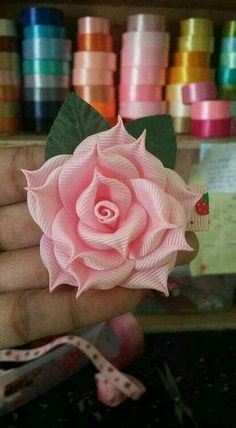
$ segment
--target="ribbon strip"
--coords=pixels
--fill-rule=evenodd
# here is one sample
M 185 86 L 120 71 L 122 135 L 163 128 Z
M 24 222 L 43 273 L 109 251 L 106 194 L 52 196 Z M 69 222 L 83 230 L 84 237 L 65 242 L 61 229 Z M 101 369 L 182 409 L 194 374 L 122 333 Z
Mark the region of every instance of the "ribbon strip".
M 191 83 L 182 87 L 182 91 L 183 101 L 186 104 L 191 104 L 197 101 L 211 100 L 215 100 L 217 98 L 217 94 L 216 87 L 214 82 L 198 82 L 194 83 Z
M 70 63 L 69 61 L 64 61 L 52 59 L 34 59 L 32 60 L 24 60 L 22 64 L 22 68 L 23 74 L 40 74 L 65 75 L 69 75 L 71 70 Z
M 158 67 L 162 68 L 168 66 L 168 61 L 169 53 L 167 49 L 161 48 L 145 48 L 145 58 L 144 56 L 142 46 L 135 44 L 132 48 L 128 47 L 122 49 L 121 54 L 121 67 L 134 67 L 139 66 L 154 67 Z
M 73 89 L 75 93 L 86 100 L 88 100 L 89 103 L 93 101 L 98 102 L 102 102 L 100 103 L 115 101 L 115 90 L 114 86 L 90 85 L 86 85 L 84 86 L 74 86 Z
M 185 36 L 179 37 L 177 42 L 178 50 L 181 51 L 193 51 L 208 52 L 212 53 L 214 50 L 214 38 L 212 37 L 206 36 L 194 35 L 192 36 Z
M 165 17 L 161 15 L 151 14 L 135 14 L 137 15 L 132 15 L 128 17 L 128 21 L 127 30 L 129 32 L 137 31 L 141 32 L 152 31 L 159 31 L 164 32 L 165 30 Z
M 85 69 L 80 68 L 82 69 L 73 69 L 72 76 L 72 81 L 73 85 L 77 86 L 90 85 L 101 85 L 106 86 L 106 85 L 110 86 L 114 85 L 114 74 L 111 70 L 103 69 Z
M 194 136 L 202 138 L 218 138 L 231 136 L 232 130 L 232 122 L 230 118 L 226 119 L 210 120 L 194 120 L 194 118 L 191 122 L 191 132 Z
M 33 38 L 31 39 L 23 40 L 22 45 L 23 59 L 55 59 L 67 61 L 70 61 L 72 57 L 71 50 L 71 40 L 67 39 L 49 38 Z
M 61 26 L 49 25 L 31 25 L 23 28 L 23 32 L 24 38 L 28 39 L 35 38 L 64 38 L 66 37 L 66 33 L 65 28 Z
M 53 88 L 24 88 L 24 101 L 46 102 L 63 101 L 65 98 L 68 92 L 68 88 L 60 88 L 54 87 L 56 88 L 51 87 Z
M 90 17 L 89 16 L 78 19 L 77 24 L 77 26 L 79 34 L 109 34 L 110 32 L 110 22 L 108 19 L 99 17 Z
M 121 101 L 162 101 L 163 97 L 163 87 L 161 86 L 147 85 L 120 85 L 119 88 L 119 97 Z
M 69 88 L 70 84 L 70 76 L 66 75 L 64 76 L 46 75 L 35 74 L 31 75 L 25 75 L 24 78 L 24 87 L 29 88 L 57 88 L 55 87 L 64 88 Z
M 211 57 L 210 53 L 206 52 L 197 52 L 193 51 L 193 52 L 184 51 L 180 52 L 174 52 L 172 55 L 172 63 L 174 66 L 183 67 L 200 67 L 209 68 L 210 66 Z
M 68 344 L 75 347 L 87 355 L 99 372 L 99 375 L 96 375 L 96 379 L 98 383 L 98 387 L 102 388 L 108 391 L 102 391 L 102 395 L 107 397 L 106 405 L 115 406 L 119 404 L 127 398 L 130 398 L 137 401 L 145 391 L 145 387 L 137 380 L 120 372 L 116 367 L 106 360 L 106 359 L 98 349 L 85 339 L 81 337 L 71 336 L 64 336 L 53 341 L 43 346 L 29 350 L 17 350 L 7 349 L 3 351 L 0 351 L 0 361 L 9 362 L 25 362 L 33 360 L 42 356 L 57 347 L 64 344 Z M 2 391 L 2 395 L 4 396 L 4 391 Z
M 9 19 L 0 19 L 0 37 L 3 36 L 17 37 L 18 35 L 16 21 Z
M 36 25 L 40 24 L 47 25 L 55 25 L 60 26 L 62 25 L 63 17 L 63 13 L 59 10 L 51 8 L 41 7 L 31 7 L 24 9 L 21 13 L 21 21 L 24 27 L 25 26 Z
M 166 100 L 169 101 L 183 101 L 182 90 L 183 84 L 169 84 L 167 85 L 166 86 Z
M 77 49 L 80 51 L 95 51 L 108 52 L 112 52 L 113 48 L 113 40 L 111 35 L 109 34 L 98 34 L 92 33 L 94 34 L 78 34 L 77 37 Z
M 112 52 L 96 52 L 85 51 L 81 52 L 75 52 L 74 55 L 74 69 L 86 68 L 91 69 L 89 68 L 96 69 L 107 69 L 113 71 L 117 70 L 116 69 L 116 54 Z
M 192 119 L 203 120 L 208 119 L 212 120 L 217 119 L 229 119 L 231 116 L 230 109 L 231 111 L 231 105 L 230 101 L 220 100 L 215 100 L 211 101 L 203 101 L 195 102 L 195 103 L 191 105 L 191 117 Z
M 170 38 L 169 33 L 163 32 L 153 31 L 149 31 L 143 32 L 133 31 L 135 32 L 131 32 L 123 33 L 122 38 L 123 44 L 123 48 L 127 48 L 131 49 L 135 47 L 136 46 L 140 46 L 140 50 L 141 49 L 145 51 L 144 49 L 149 48 L 169 49 Z
M 204 37 L 205 35 L 212 36 L 213 34 L 213 23 L 211 20 L 204 18 L 189 18 L 191 19 L 186 19 L 181 21 L 180 23 L 180 27 L 181 35 L 184 36 L 188 36 L 198 34 L 196 35 L 202 34 L 200 35 Z
M 167 108 L 167 113 L 175 117 L 190 117 L 190 106 L 186 105 L 181 101 L 172 101 L 167 103 L 168 107 Z
M 122 85 L 148 85 L 161 86 L 165 85 L 166 75 L 166 68 L 150 67 L 122 67 L 121 70 L 121 76 L 120 80 Z
M 214 79 L 214 70 L 208 68 L 198 67 L 172 67 L 168 70 L 167 79 L 168 83 L 190 83 L 200 81 L 210 81 Z

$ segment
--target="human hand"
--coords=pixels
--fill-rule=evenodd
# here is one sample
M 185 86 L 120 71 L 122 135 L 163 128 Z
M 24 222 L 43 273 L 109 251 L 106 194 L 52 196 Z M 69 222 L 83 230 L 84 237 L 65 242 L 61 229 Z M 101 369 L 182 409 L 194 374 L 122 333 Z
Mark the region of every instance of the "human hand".
M 39 146 L 28 146 L 16 148 L 0 148 L 0 349 L 12 346 L 20 345 L 39 338 L 66 333 L 76 328 L 87 326 L 107 320 L 133 310 L 143 296 L 143 291 L 117 287 L 107 290 L 89 290 L 85 292 L 76 300 L 75 296 L 75 288 L 64 286 L 50 294 L 48 287 L 48 273 L 41 261 L 39 250 L 39 243 L 42 232 L 33 220 L 28 211 L 25 192 L 26 181 L 20 169 L 32 170 L 40 168 L 44 162 L 44 148 Z M 179 252 L 177 259 L 177 265 L 190 262 L 196 255 L 198 246 L 196 235 L 188 231 L 186 238 L 193 251 L 189 252 Z

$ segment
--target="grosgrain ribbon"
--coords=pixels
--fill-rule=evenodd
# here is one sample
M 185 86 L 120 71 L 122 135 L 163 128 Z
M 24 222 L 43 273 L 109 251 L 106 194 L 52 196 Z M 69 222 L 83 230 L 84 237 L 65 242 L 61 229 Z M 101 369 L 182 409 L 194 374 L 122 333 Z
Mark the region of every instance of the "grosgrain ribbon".
M 72 76 L 72 81 L 73 85 L 77 86 L 90 85 L 113 85 L 114 83 L 114 75 L 112 71 L 111 70 L 103 69 L 88 69 L 83 68 L 79 69 L 73 69 Z
M 191 105 L 191 115 L 192 119 L 199 119 L 204 120 L 209 119 L 209 120 L 230 118 L 230 111 L 231 105 L 230 101 L 222 100 L 214 100 L 212 101 L 200 101 L 196 102 Z
M 0 19 L 0 36 L 6 36 L 17 37 L 18 35 L 17 26 L 16 21 L 9 19 Z
M 20 85 L 21 81 L 21 79 L 20 75 L 17 71 L 11 70 L 0 70 L 0 85 L 5 85 L 9 86 L 10 85 Z
M 142 32 L 151 31 L 160 31 L 164 32 L 165 30 L 165 17 L 161 15 L 153 14 L 135 14 L 137 15 L 132 15 L 128 17 L 127 31 L 129 32 L 136 31 Z
M 24 60 L 22 64 L 22 68 L 23 74 L 43 74 L 64 75 L 69 75 L 71 70 L 70 63 L 69 61 L 64 61 L 52 59 L 34 59 L 32 60 Z
M 19 117 L 21 113 L 21 109 L 20 104 L 19 102 L 11 101 L 3 101 L 5 102 L 0 102 L 0 118 L 10 118 Z
M 37 118 L 47 118 L 56 117 L 57 114 L 61 106 L 61 102 L 33 102 L 27 101 L 29 102 L 24 102 L 24 115 L 27 119 L 32 117 Z
M 28 39 L 33 38 L 64 38 L 66 37 L 66 33 L 65 28 L 61 26 L 49 25 L 30 25 L 23 28 L 23 32 L 24 38 Z
M 192 120 L 191 123 L 191 134 L 197 137 L 208 138 L 218 138 L 230 136 L 232 131 L 232 123 L 230 118 L 226 119 L 206 120 Z
M 132 48 L 123 48 L 121 52 L 121 67 L 134 67 L 138 66 L 155 67 L 168 67 L 168 59 L 169 53 L 167 49 L 161 48 L 145 48 L 145 55 L 144 57 L 143 48 L 139 44 L 135 44 Z
M 204 67 L 209 68 L 210 66 L 210 53 L 206 52 L 194 52 L 196 51 L 191 52 L 185 51 L 186 52 L 181 51 L 183 52 L 174 52 L 172 55 L 172 63 L 174 66 L 187 67 Z
M 221 68 L 216 71 L 216 79 L 218 83 L 219 86 L 234 84 L 236 85 L 236 68 Z
M 154 102 L 132 101 L 121 101 L 120 103 L 119 112 L 120 110 L 120 115 L 125 118 L 133 119 L 145 116 L 153 115 L 158 114 L 165 114 L 166 112 L 166 101 Z
M 181 35 L 183 36 L 187 36 L 191 35 L 200 34 L 204 37 L 205 35 L 212 36 L 213 34 L 213 23 L 211 20 L 204 18 L 189 18 L 191 19 L 186 19 L 181 21 L 180 23 Z
M 161 86 L 145 85 L 120 85 L 119 88 L 119 97 L 121 101 L 162 101 L 163 97 L 163 87 Z
M 116 54 L 112 52 L 98 52 L 84 51 L 82 52 L 75 52 L 74 55 L 74 68 L 76 69 L 85 68 L 102 69 L 106 69 L 114 71 L 116 70 Z
M 183 102 L 186 104 L 191 104 L 197 101 L 210 100 L 214 100 L 217 98 L 217 94 L 216 87 L 214 82 L 198 82 L 194 83 L 191 83 L 182 87 L 182 94 Z
M 62 88 L 69 88 L 70 84 L 70 76 L 66 75 L 64 76 L 46 75 L 35 74 L 31 75 L 25 75 L 24 78 L 24 87 L 29 88 L 53 88 L 57 87 Z
M 71 50 L 71 40 L 67 39 L 49 38 L 33 38 L 31 39 L 23 40 L 22 45 L 23 55 L 24 59 L 44 59 L 48 58 L 51 59 L 55 59 L 67 61 L 71 60 L 72 55 Z
M 167 78 L 167 82 L 175 84 L 176 83 L 188 83 L 200 81 L 210 81 L 214 79 L 214 70 L 208 68 L 198 67 L 171 67 L 168 71 Z
M 121 84 L 124 85 L 149 85 L 147 84 L 154 85 L 161 85 L 159 86 L 165 85 L 166 75 L 166 69 L 157 67 L 121 67 Z
M 99 17 L 92 17 L 89 16 L 78 19 L 77 24 L 78 32 L 81 34 L 109 34 L 110 32 L 110 22 L 108 19 Z
M 17 101 L 21 100 L 21 86 L 12 85 L 6 86 L 8 85 L 2 85 L 4 86 L 0 86 L 0 101 Z
M 212 37 L 206 36 L 194 35 L 192 36 L 183 36 L 178 38 L 177 42 L 178 50 L 181 51 L 192 51 L 211 52 L 211 54 L 214 50 L 214 38 Z
M 225 37 L 235 37 L 236 35 L 236 20 L 233 20 L 226 22 L 223 27 L 222 34 Z
M 183 104 L 183 102 L 179 101 L 172 101 L 167 103 L 167 113 L 173 116 L 174 117 L 190 117 L 190 106 Z
M 0 52 L 0 69 L 3 70 L 14 70 L 20 72 L 20 56 L 18 53 L 14 52 Z
M 79 51 L 95 51 L 108 52 L 112 52 L 113 48 L 113 40 L 111 35 L 109 34 L 98 34 L 92 33 L 94 34 L 78 34 L 77 37 L 77 47 Z
M 220 48 L 222 53 L 227 53 L 236 52 L 236 37 L 226 37 L 221 39 L 221 46 Z
M 24 88 L 24 99 L 25 101 L 46 102 L 63 101 L 68 93 L 68 88 L 61 88 L 53 87 L 51 88 Z
M 36 25 L 40 24 L 47 25 L 55 25 L 60 26 L 62 25 L 63 17 L 63 13 L 59 10 L 51 8 L 41 7 L 31 7 L 24 9 L 21 13 L 21 21 L 24 27 L 25 26 Z
M 108 102 L 115 101 L 115 90 L 114 86 L 92 85 L 85 85 L 83 86 L 74 86 L 73 88 L 75 93 L 81 97 L 86 100 L 88 100 L 89 103 L 93 101 L 98 102 Z

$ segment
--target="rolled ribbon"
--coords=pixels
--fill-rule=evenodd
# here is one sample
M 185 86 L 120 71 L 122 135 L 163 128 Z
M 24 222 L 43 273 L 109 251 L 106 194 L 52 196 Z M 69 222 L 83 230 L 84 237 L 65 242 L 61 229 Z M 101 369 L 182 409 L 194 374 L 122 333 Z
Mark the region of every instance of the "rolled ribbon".
M 124 101 L 120 102 L 120 108 L 119 112 L 122 117 L 126 118 L 133 119 L 146 116 L 158 114 L 165 114 L 166 112 L 166 103 L 165 101 L 157 102 L 153 102 L 133 101 Z
M 229 100 L 236 100 L 236 85 L 225 85 L 227 86 L 219 87 L 218 90 L 218 94 L 219 98 Z
M 191 83 L 182 87 L 182 92 L 183 102 L 186 104 L 191 104 L 197 101 L 211 100 L 215 100 L 217 98 L 217 94 L 216 87 L 214 82 L 198 82 L 194 83 Z
M 24 117 L 31 118 L 55 118 L 61 106 L 61 102 L 27 102 L 24 102 L 23 108 L 24 110 Z
M 32 133 L 41 134 L 47 134 L 49 131 L 55 118 L 56 117 L 46 118 L 36 118 L 32 117 L 28 118 L 29 117 L 24 117 L 23 124 L 24 122 L 24 130 Z
M 226 37 L 221 39 L 221 44 L 220 49 L 222 53 L 227 53 L 236 52 L 236 37 Z
M 191 18 L 183 20 L 180 23 L 180 28 L 181 34 L 182 36 L 186 36 L 195 35 L 195 34 L 205 36 L 205 35 L 212 36 L 213 34 L 213 23 L 210 19 L 202 18 Z
M 180 101 L 172 101 L 167 103 L 167 113 L 173 116 L 174 117 L 190 117 L 190 106 L 184 104 Z
M 191 105 L 191 118 L 195 120 L 217 120 L 226 119 L 230 118 L 230 113 L 231 105 L 230 101 L 224 100 L 215 100 L 211 101 L 203 101 L 195 102 L 195 103 Z
M 24 38 L 28 39 L 35 38 L 64 38 L 66 37 L 66 33 L 65 28 L 61 26 L 49 25 L 30 25 L 23 28 L 23 34 Z
M 78 34 L 77 37 L 77 49 L 80 51 L 97 51 L 108 52 L 112 52 L 113 48 L 113 40 L 111 35 L 107 34 L 97 34 L 93 33 L 95 34 Z
M 17 101 L 21 100 L 21 86 L 12 85 L 6 86 L 8 85 L 2 85 L 4 86 L 0 86 L 0 101 Z
M 15 37 L 0 36 L 0 51 L 3 52 L 17 52 L 19 49 L 19 43 L 17 38 Z
M 92 106 L 94 108 L 103 116 L 107 118 L 110 118 L 115 117 L 116 113 L 116 103 L 114 102 L 109 102 L 111 103 L 105 102 L 101 102 L 91 101 L 90 103 Z M 90 102 L 86 100 L 87 99 L 84 99 L 88 102 Z
M 122 37 L 123 47 L 123 48 L 127 48 L 131 49 L 135 46 L 139 46 L 141 50 L 142 49 L 151 48 L 165 49 L 169 49 L 169 45 L 170 39 L 169 33 L 164 32 L 152 31 L 141 32 L 136 31 L 132 32 L 123 33 Z
M 20 71 L 20 56 L 18 53 L 14 52 L 0 52 L 0 69 L 3 70 L 11 70 Z
M 192 135 L 202 138 L 218 138 L 230 136 L 232 131 L 232 126 L 231 119 L 229 118 L 228 119 L 208 120 L 192 120 L 191 123 L 191 131 Z
M 13 70 L 0 70 L 0 85 L 5 85 L 9 86 L 10 85 L 15 85 L 19 86 L 21 82 L 21 78 L 18 72 Z
M 161 86 L 143 85 L 120 85 L 119 88 L 119 99 L 122 101 L 162 101 L 163 99 L 163 87 Z
M 195 35 L 191 36 L 183 36 L 178 38 L 177 43 L 177 47 L 179 51 L 189 51 L 212 52 L 214 51 L 214 38 L 212 37 L 206 36 Z
M 55 59 L 67 61 L 71 60 L 72 55 L 71 50 L 71 40 L 67 39 L 49 38 L 35 38 L 31 39 L 23 40 L 22 45 L 22 51 L 24 59 Z
M 23 74 L 46 74 L 51 75 L 49 74 L 56 75 L 69 75 L 71 70 L 70 63 L 69 61 L 65 61 L 50 59 L 34 59 L 32 60 L 24 60 L 22 64 L 22 68 Z
M 61 88 L 53 87 L 51 88 L 24 88 L 24 101 L 45 102 L 63 101 L 65 98 L 68 92 L 68 88 Z
M 161 15 L 151 14 L 135 14 L 137 15 L 132 15 L 128 17 L 128 21 L 127 30 L 129 32 L 137 31 L 141 32 L 152 31 L 160 31 L 164 32 L 165 30 L 165 17 Z
M 185 51 L 187 52 L 174 52 L 172 55 L 172 63 L 174 66 L 187 67 L 205 67 L 209 68 L 210 66 L 210 57 L 211 57 L 210 53 L 206 52 L 191 52 Z
M 236 20 L 231 20 L 227 22 L 223 25 L 223 28 L 222 33 L 223 37 L 236 37 Z
M 114 74 L 111 70 L 103 69 L 73 69 L 72 76 L 72 82 L 73 86 L 94 85 L 107 85 L 109 86 L 114 85 Z
M 218 83 L 219 86 L 230 85 L 235 84 L 236 86 L 236 68 L 221 68 L 216 71 L 216 79 Z
M 153 86 L 165 85 L 166 73 L 166 68 L 150 67 L 121 67 L 121 76 L 120 80 L 122 85 L 155 85 Z
M 62 25 L 63 17 L 63 13 L 59 10 L 53 8 L 39 7 L 31 7 L 24 9 L 21 13 L 21 21 L 24 27 L 25 26 L 36 25 L 40 24 L 47 25 L 55 25 L 60 26 Z
M 0 118 L 0 134 L 12 134 L 19 133 L 21 130 L 21 122 L 20 118 L 15 117 L 11 118 Z
M 116 69 L 116 54 L 112 52 L 98 52 L 85 51 L 81 52 L 75 52 L 74 55 L 74 69 L 78 69 L 83 68 L 103 69 L 105 68 L 109 70 L 115 71 Z
M 16 21 L 9 19 L 0 19 L 0 36 L 4 36 L 17 37 L 18 35 Z
M 108 19 L 99 17 L 95 17 L 87 16 L 87 17 L 80 18 L 77 22 L 77 26 L 79 34 L 109 34 L 110 32 L 110 22 Z
M 10 118 L 19 117 L 21 113 L 21 107 L 19 102 L 11 101 L 3 101 L 5 102 L 0 102 L 0 118 Z
M 168 67 L 168 61 L 169 53 L 167 49 L 153 48 L 145 48 L 145 56 L 142 48 L 138 44 L 133 46 L 133 48 L 126 48 L 122 49 L 121 54 L 121 67 L 134 67 L 138 66 L 155 67 Z
M 114 86 L 110 86 L 94 85 L 90 86 L 86 85 L 87 86 L 74 86 L 73 89 L 75 93 L 90 103 L 93 101 L 96 102 L 105 103 L 113 101 L 115 101 L 115 88 Z
M 236 52 L 233 52 L 229 53 L 221 53 L 219 59 L 219 66 L 222 68 L 231 68 L 236 69 Z
M 191 118 L 189 117 L 172 117 L 173 125 L 176 133 L 179 134 L 189 134 L 191 130 Z
M 66 75 L 65 76 L 45 75 L 34 74 L 32 75 L 25 75 L 24 78 L 24 87 L 27 88 L 56 88 L 54 87 L 63 88 L 69 88 L 70 84 L 70 76 Z
M 167 78 L 167 82 L 175 84 L 176 83 L 188 83 L 202 81 L 210 81 L 214 79 L 214 70 L 212 69 L 200 67 L 171 67 L 168 71 Z

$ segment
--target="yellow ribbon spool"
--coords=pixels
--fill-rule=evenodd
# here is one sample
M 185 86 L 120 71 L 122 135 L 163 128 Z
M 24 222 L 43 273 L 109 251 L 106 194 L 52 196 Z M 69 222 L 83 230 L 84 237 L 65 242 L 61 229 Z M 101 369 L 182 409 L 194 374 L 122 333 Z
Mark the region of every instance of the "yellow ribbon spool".
M 189 36 L 183 36 L 178 38 L 177 41 L 177 49 L 180 51 L 187 51 L 191 52 L 193 51 L 208 52 L 212 53 L 214 50 L 214 37 L 198 35 Z
M 209 68 L 197 67 L 172 67 L 168 70 L 167 79 L 167 83 L 173 84 L 180 83 L 184 84 L 187 83 L 191 83 L 201 81 L 210 81 L 214 80 L 214 70 Z
M 213 23 L 210 19 L 202 18 L 189 18 L 191 19 L 186 19 L 181 21 L 180 24 L 180 28 L 181 34 L 182 36 L 199 35 L 199 34 L 211 36 L 213 35 Z
M 183 52 L 176 52 L 172 54 L 172 62 L 174 66 L 187 67 L 210 67 L 211 57 L 210 58 L 210 53 L 206 52 L 190 52 L 187 51 Z

